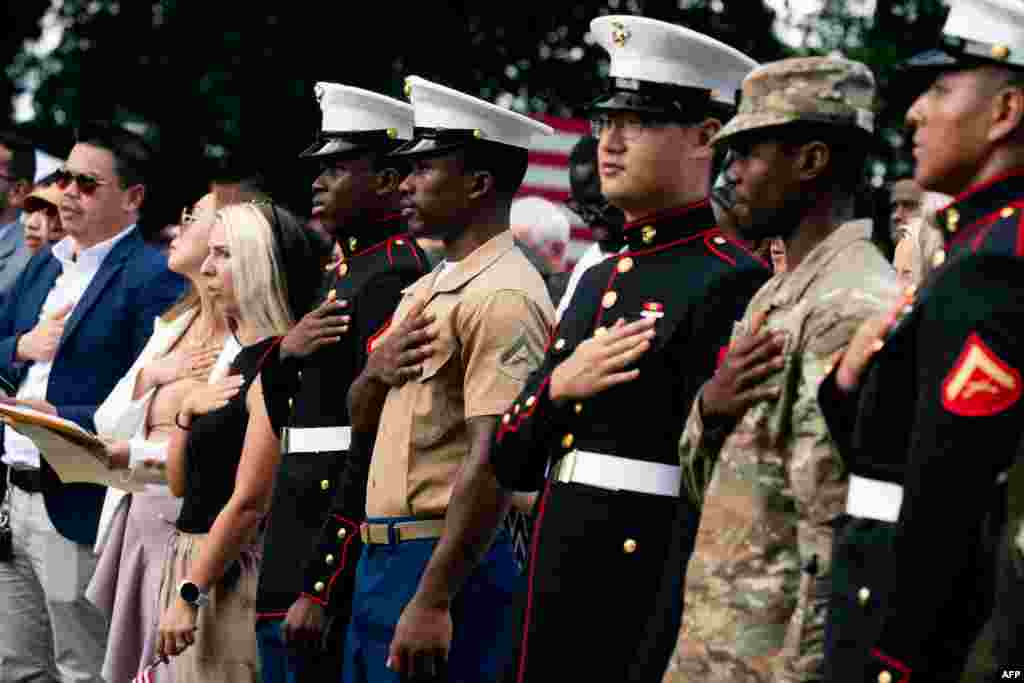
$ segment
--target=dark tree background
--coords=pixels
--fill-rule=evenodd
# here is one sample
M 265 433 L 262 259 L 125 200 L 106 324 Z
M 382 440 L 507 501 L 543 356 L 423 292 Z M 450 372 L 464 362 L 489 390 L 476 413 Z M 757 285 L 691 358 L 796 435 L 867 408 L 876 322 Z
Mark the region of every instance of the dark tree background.
M 110 118 L 140 128 L 161 153 L 161 177 L 152 186 L 147 222 L 152 229 L 172 220 L 179 208 L 202 193 L 210 174 L 228 168 L 251 168 L 264 172 L 276 197 L 300 211 L 307 211 L 311 175 L 295 158 L 316 130 L 319 113 L 311 89 L 316 80 L 340 81 L 400 97 L 403 77 L 414 73 L 526 112 L 571 116 L 599 93 L 606 62 L 604 51 L 587 41 L 589 20 L 604 13 L 633 13 L 674 22 L 717 37 L 763 62 L 795 54 L 841 51 L 874 67 L 883 86 L 891 80 L 892 64 L 933 42 L 945 15 L 940 0 L 877 0 L 873 15 L 860 16 L 843 0 L 826 0 L 822 11 L 801 26 L 802 44 L 794 49 L 782 44 L 772 30 L 776 15 L 759 0 L 610 0 L 586 3 L 526 0 L 509 3 L 451 2 L 242 2 L 217 0 L 65 0 L 55 6 L 65 28 L 59 47 L 41 59 L 23 49 L 24 41 L 40 37 L 39 23 L 50 3 L 44 0 L 20 0 L 5 9 L 7 32 L 0 40 L 0 57 L 9 66 L 0 78 L 0 101 L 9 103 L 18 83 L 39 83 L 34 95 L 35 119 L 21 126 L 42 148 L 60 157 L 68 153 L 75 123 L 94 118 Z M 907 170 L 898 127 L 903 115 L 894 100 L 882 116 L 887 127 L 879 160 L 894 172 Z M 0 117 L 11 120 L 11 106 L 0 108 Z

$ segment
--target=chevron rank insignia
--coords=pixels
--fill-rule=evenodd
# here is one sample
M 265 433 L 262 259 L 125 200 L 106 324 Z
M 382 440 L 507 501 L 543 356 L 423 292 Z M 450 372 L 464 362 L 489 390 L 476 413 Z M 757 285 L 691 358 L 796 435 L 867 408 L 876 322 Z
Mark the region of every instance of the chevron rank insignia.
M 1020 371 L 1010 366 L 993 352 L 975 332 L 970 334 L 959 357 L 942 384 L 942 404 L 948 411 L 958 415 L 971 417 L 994 415 L 1006 410 L 1018 401 L 1022 392 L 1022 380 Z
M 664 315 L 664 305 L 657 302 L 645 302 L 642 306 L 641 316 L 649 318 L 662 318 Z

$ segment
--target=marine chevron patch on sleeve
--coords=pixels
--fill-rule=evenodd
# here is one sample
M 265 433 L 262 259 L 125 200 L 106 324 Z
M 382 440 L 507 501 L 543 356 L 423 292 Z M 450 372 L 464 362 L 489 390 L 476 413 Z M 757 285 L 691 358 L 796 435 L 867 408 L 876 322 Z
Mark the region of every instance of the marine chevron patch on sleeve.
M 957 360 L 945 378 L 941 390 L 941 401 L 946 410 L 957 415 L 973 417 L 994 415 L 1002 412 L 1014 405 L 1021 398 L 1021 372 L 1003 360 L 973 331 L 969 336 Z

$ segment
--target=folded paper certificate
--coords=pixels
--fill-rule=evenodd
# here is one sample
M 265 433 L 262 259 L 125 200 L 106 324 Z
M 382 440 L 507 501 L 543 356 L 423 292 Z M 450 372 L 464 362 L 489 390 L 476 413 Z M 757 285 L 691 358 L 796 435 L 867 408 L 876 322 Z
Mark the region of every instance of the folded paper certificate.
M 11 428 L 32 440 L 44 458 L 54 470 L 62 483 L 92 483 L 134 492 L 143 490 L 145 485 L 131 481 L 126 481 L 119 470 L 110 469 L 104 444 L 98 437 L 71 421 L 23 406 L 0 404 L 0 417 Z

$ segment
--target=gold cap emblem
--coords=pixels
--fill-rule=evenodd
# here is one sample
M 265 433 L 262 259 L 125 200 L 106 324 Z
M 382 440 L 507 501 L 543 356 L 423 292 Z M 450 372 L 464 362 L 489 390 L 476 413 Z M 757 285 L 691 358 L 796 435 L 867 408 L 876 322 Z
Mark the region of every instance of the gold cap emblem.
M 411 83 L 407 81 L 406 81 L 404 85 L 404 89 L 403 89 L 405 97 L 411 97 L 412 87 Z
M 996 44 L 991 49 L 991 55 L 993 59 L 1001 61 L 1007 60 L 1011 51 L 1007 45 L 1001 44 Z
M 480 129 L 474 129 L 473 132 L 473 137 L 476 139 L 482 139 L 484 136 L 484 132 Z
M 393 128 L 388 128 L 386 131 L 387 137 L 390 139 L 395 139 L 397 136 L 397 129 Z
M 612 40 L 615 45 L 620 48 L 624 47 L 631 36 L 631 32 L 620 22 L 616 22 L 612 24 L 613 29 L 612 34 Z

